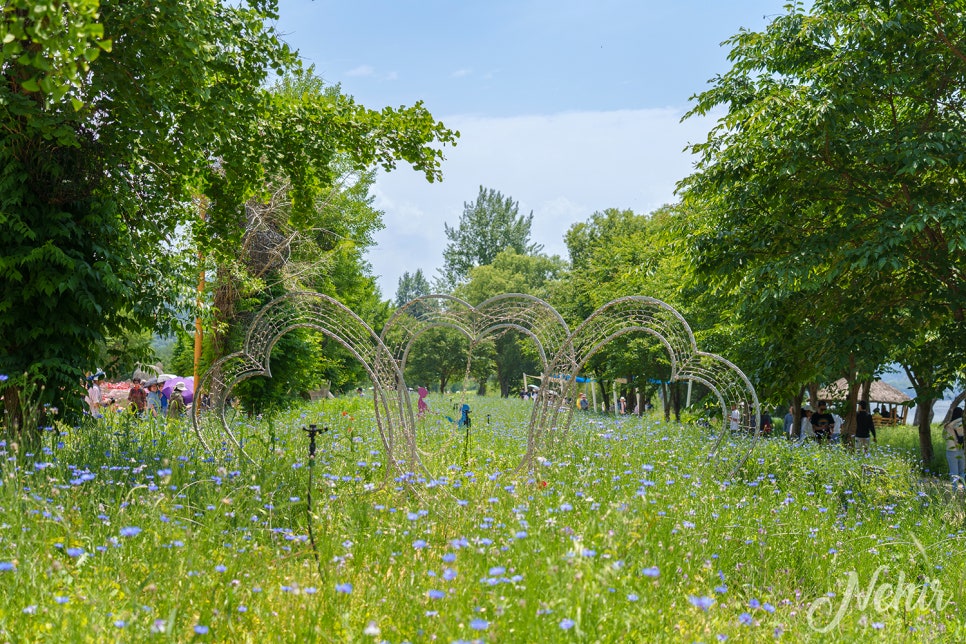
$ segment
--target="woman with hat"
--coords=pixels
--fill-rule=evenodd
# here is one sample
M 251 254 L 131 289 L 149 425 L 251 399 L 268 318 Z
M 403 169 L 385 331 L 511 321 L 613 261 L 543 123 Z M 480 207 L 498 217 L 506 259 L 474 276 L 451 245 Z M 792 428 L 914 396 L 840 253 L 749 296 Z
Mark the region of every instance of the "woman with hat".
M 167 414 L 167 418 L 177 418 L 183 415 L 186 409 L 186 405 L 183 397 L 183 393 L 186 389 L 186 384 L 179 382 L 174 387 L 168 403 Z

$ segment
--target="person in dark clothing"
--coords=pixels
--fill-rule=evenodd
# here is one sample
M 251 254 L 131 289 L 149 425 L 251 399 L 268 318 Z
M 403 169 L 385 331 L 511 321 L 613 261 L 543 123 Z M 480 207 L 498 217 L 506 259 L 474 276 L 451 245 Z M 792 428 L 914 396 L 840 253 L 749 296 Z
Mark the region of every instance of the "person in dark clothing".
M 870 444 L 870 437 L 877 442 L 875 426 L 873 419 L 868 410 L 868 403 L 861 400 L 858 404 L 858 410 L 856 414 L 856 422 L 855 441 L 857 449 L 861 453 L 867 452 Z
M 767 411 L 763 411 L 761 415 L 761 433 L 766 436 L 771 435 L 773 427 L 773 422 L 770 413 Z
M 818 410 L 812 415 L 810 420 L 818 442 L 828 442 L 831 435 L 834 424 L 834 417 L 827 409 L 827 401 L 823 400 L 818 402 Z

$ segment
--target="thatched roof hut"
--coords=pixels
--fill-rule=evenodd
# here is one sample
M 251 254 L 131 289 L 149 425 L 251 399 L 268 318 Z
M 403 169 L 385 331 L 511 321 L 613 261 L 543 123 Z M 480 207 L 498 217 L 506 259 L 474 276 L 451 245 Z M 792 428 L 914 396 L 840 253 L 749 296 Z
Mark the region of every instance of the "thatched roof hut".
M 874 410 L 881 407 L 881 411 L 885 424 L 891 424 L 897 422 L 905 424 L 909 407 L 913 399 L 895 387 L 881 380 L 871 382 L 868 401 Z M 836 401 L 845 401 L 848 393 L 847 380 L 843 378 L 817 392 L 820 398 Z
M 881 380 L 871 382 L 869 400 L 871 404 L 905 405 L 912 402 L 912 398 L 893 386 Z M 847 398 L 847 380 L 843 378 L 819 391 L 819 398 L 842 401 Z

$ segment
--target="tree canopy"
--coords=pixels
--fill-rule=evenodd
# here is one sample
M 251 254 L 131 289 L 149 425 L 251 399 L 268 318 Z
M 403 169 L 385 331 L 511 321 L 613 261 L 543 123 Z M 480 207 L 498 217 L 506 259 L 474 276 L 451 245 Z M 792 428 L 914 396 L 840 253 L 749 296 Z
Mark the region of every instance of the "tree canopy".
M 106 335 L 127 329 L 166 326 L 185 303 L 185 261 L 172 250 L 184 225 L 191 221 L 195 240 L 208 254 L 231 253 L 245 232 L 245 203 L 283 177 L 289 183 L 293 217 L 311 212 L 317 195 L 332 183 L 334 159 L 342 157 L 358 171 L 377 165 L 390 169 L 403 160 L 433 180 L 440 178 L 441 147 L 454 142 L 457 134 L 433 119 L 423 105 L 376 111 L 357 106 L 350 97 L 311 92 L 297 98 L 270 90 L 266 82 L 276 73 L 299 74 L 298 60 L 272 27 L 278 6 L 273 0 L 134 3 L 117 0 L 40 3 L 17 0 L 6 3 L 0 28 L 3 79 L 0 94 L 0 240 L 0 374 L 20 374 L 29 371 L 72 406 L 81 370 L 91 369 L 94 348 Z M 16 379 L 9 380 L 5 400 L 9 412 L 17 411 Z M 209 202 L 204 223 L 197 216 L 198 196 Z
M 464 203 L 464 208 L 458 226 L 454 228 L 444 223 L 444 230 L 449 242 L 444 250 L 443 282 L 451 288 L 465 280 L 473 267 L 491 264 L 499 252 L 511 248 L 521 255 L 530 255 L 539 253 L 543 246 L 532 243 L 530 239 L 533 213 L 525 216 L 519 214 L 519 204 L 510 197 L 505 197 L 498 191 L 480 186 L 476 201 Z

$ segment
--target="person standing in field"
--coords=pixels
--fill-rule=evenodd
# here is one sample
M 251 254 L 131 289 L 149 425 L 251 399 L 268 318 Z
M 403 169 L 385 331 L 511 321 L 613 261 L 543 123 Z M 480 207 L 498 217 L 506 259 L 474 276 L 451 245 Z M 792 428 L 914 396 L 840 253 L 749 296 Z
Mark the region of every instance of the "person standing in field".
M 960 484 L 966 492 L 966 457 L 964 453 L 963 409 L 957 407 L 953 412 L 951 420 L 944 425 L 944 436 L 946 443 L 946 452 L 953 492 L 958 491 Z
M 737 404 L 732 404 L 731 408 L 730 417 L 730 429 L 732 433 L 738 432 L 740 427 L 739 424 L 740 419 L 740 415 Z
M 794 406 L 789 406 L 788 413 L 784 416 L 783 425 L 786 435 L 789 440 L 793 440 L 796 438 L 797 434 L 794 421 Z
M 128 395 L 128 399 L 133 408 L 133 410 L 136 414 L 141 415 L 145 412 L 147 405 L 147 392 L 142 387 L 140 378 L 136 377 L 132 379 L 132 387 Z
M 800 435 L 799 443 L 803 444 L 809 439 L 815 439 L 816 435 L 812 425 L 811 418 L 813 415 L 813 411 L 810 404 L 806 404 L 802 406 L 800 422 L 799 437 Z
M 834 416 L 827 410 L 828 403 L 824 400 L 818 401 L 818 411 L 812 414 L 810 420 L 815 435 L 819 442 L 828 442 L 832 432 L 832 428 L 834 424 Z
M 865 401 L 860 401 L 857 406 L 856 420 L 855 441 L 856 447 L 859 453 L 864 453 L 868 452 L 870 443 L 870 437 L 877 442 L 875 426 L 873 418 L 868 411 L 868 403 Z
M 186 404 L 183 397 L 183 393 L 186 389 L 185 383 L 177 383 L 174 387 L 168 403 L 167 412 L 167 418 L 180 418 L 184 413 L 186 409 Z

